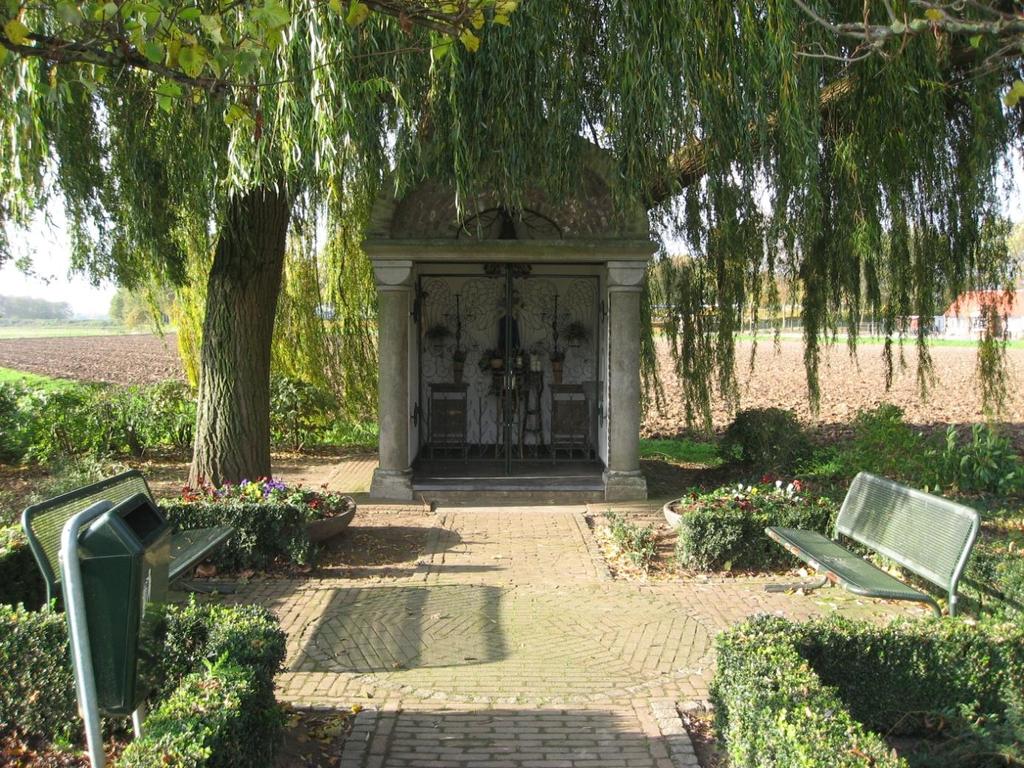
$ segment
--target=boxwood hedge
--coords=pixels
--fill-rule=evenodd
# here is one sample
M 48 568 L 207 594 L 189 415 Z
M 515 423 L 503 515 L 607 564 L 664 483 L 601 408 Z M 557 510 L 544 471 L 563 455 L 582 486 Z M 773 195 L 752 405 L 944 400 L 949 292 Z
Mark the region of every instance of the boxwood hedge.
M 763 534 L 766 526 L 782 526 L 830 533 L 838 511 L 834 502 L 826 498 L 805 495 L 795 483 L 784 487 L 770 484 L 751 486 L 728 486 L 706 493 L 694 491 L 681 498 L 677 504 L 677 511 L 681 514 L 675 555 L 683 567 L 704 571 L 776 568 L 796 563 L 794 557 Z
M 229 502 L 161 502 L 160 506 L 175 530 L 201 528 L 224 524 L 232 525 L 235 533 L 211 555 L 211 560 L 219 568 L 231 571 L 247 569 L 263 570 L 278 560 L 301 564 L 311 562 L 314 551 L 306 530 L 308 514 L 304 506 L 285 502 L 249 501 L 233 500 Z
M 204 766 L 208 768 L 258 768 L 271 764 L 280 723 L 279 710 L 267 706 L 260 691 L 261 686 L 254 671 L 232 663 L 219 663 L 208 666 L 204 671 L 188 675 L 146 720 L 143 736 L 129 745 L 118 764 L 124 768 L 155 768 L 159 766 Z
M 952 620 L 898 621 L 888 626 L 833 618 L 798 624 L 766 615 L 747 622 L 719 636 L 717 670 L 711 686 L 717 732 L 724 743 L 732 768 L 786 765 L 796 768 L 873 765 L 882 768 L 908 765 L 876 734 L 930 735 L 928 725 L 944 718 L 957 737 L 950 742 L 972 758 L 963 765 L 985 765 L 974 758 L 1001 750 L 993 734 L 1005 731 L 1020 714 L 1007 708 L 1019 699 L 1024 662 L 1024 628 L 1012 624 L 975 626 Z M 981 713 L 980 720 L 970 716 L 957 723 L 957 713 Z M 1024 734 L 1014 733 L 1009 741 L 1020 739 Z
M 46 609 L 40 612 L 30 611 L 21 606 L 0 605 L 0 669 L 14 672 L 0 675 L 0 732 L 12 732 L 40 737 L 48 742 L 65 742 L 80 734 L 82 726 L 76 714 L 76 703 L 65 617 Z
M 151 713 L 145 728 L 154 735 L 131 753 L 134 766 L 186 765 L 190 766 L 263 765 L 277 742 L 280 725 L 273 693 L 273 680 L 285 657 L 285 638 L 272 614 L 257 606 L 231 607 L 193 604 L 167 607 L 163 623 L 163 648 L 157 679 L 162 681 L 149 702 Z M 65 616 L 45 608 L 38 612 L 0 605 L 0 666 L 19 673 L 0 676 L 0 730 L 43 743 L 83 743 L 82 726 L 77 714 Z M 178 728 L 196 739 L 186 744 L 191 736 L 179 736 L 169 743 L 160 736 Z M 160 752 L 165 746 L 173 752 Z

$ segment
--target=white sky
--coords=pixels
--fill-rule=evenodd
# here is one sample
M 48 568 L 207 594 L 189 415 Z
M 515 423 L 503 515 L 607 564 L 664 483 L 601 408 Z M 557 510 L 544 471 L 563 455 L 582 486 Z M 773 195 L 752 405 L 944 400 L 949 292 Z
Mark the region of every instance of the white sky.
M 42 216 L 29 231 L 14 230 L 9 232 L 13 255 L 17 258 L 28 254 L 32 259 L 34 275 L 27 275 L 18 270 L 11 261 L 0 267 L 0 294 L 12 296 L 26 296 L 68 303 L 77 317 L 106 317 L 116 286 L 109 283 L 94 286 L 83 276 L 70 274 L 69 249 L 63 212 L 59 204 L 50 206 L 48 224 Z M 1015 188 L 1005 202 L 1005 212 L 1015 223 L 1024 222 L 1024 168 L 1019 153 L 1014 154 L 1012 175 Z
M 96 287 L 84 276 L 70 274 L 70 252 L 62 207 L 58 204 L 49 206 L 49 223 L 41 215 L 29 231 L 8 229 L 12 253 L 16 259 L 26 255 L 32 259 L 33 275 L 27 275 L 18 269 L 11 260 L 0 267 L 0 294 L 40 298 L 57 302 L 67 302 L 77 317 L 105 317 L 117 286 L 109 283 Z

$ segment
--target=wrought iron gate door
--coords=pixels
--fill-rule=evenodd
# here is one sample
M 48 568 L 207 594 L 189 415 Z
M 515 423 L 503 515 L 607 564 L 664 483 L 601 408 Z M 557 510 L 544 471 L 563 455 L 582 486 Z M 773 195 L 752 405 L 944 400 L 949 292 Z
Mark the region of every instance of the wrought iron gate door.
M 493 470 L 515 475 L 524 462 L 553 459 L 561 461 L 586 459 L 594 456 L 600 391 L 599 341 L 601 317 L 596 274 L 550 274 L 534 271 L 526 264 L 485 264 L 472 273 L 426 274 L 420 277 L 418 293 L 420 403 L 427 404 L 421 420 L 420 446 L 433 456 L 444 434 L 431 435 L 438 420 L 432 418 L 430 403 L 437 392 L 447 393 L 446 418 L 451 421 L 452 409 L 465 408 L 466 442 L 459 454 L 466 461 L 487 461 Z M 573 433 L 580 436 L 570 451 L 560 450 L 553 440 L 556 411 L 567 392 L 576 405 L 561 410 L 560 424 L 570 418 Z

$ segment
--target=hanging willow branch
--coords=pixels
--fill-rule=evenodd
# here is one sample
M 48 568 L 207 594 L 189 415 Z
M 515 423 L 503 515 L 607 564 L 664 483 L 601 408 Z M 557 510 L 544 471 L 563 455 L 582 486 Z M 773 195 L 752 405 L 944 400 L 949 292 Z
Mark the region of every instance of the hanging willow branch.
M 202 2 L 186 5 L 168 0 L 152 0 L 146 3 L 66 1 L 42 13 L 30 3 L 13 0 L 0 8 L 0 65 L 7 54 L 48 63 L 118 71 L 127 70 L 151 74 L 163 81 L 213 93 L 269 85 L 259 80 L 258 71 L 272 62 L 292 21 L 316 14 L 333 13 L 355 29 L 375 14 L 395 20 L 408 35 L 416 28 L 437 34 L 432 47 L 443 51 L 456 39 L 473 51 L 479 44 L 478 31 L 489 23 L 508 24 L 519 0 L 446 0 L 440 3 L 415 0 L 309 0 L 292 2 L 236 0 L 230 3 Z M 96 77 L 86 69 L 82 77 Z
M 926 382 L 929 323 L 911 321 L 939 314 L 946 302 L 965 289 L 1005 287 L 1012 278 L 1006 254 L 1001 170 L 1024 135 L 1022 109 L 1006 109 L 1001 100 L 1021 77 L 1020 58 L 999 55 L 1003 38 L 983 35 L 980 41 L 934 28 L 893 38 L 882 55 L 858 56 L 864 41 L 828 25 L 892 26 L 892 18 L 919 18 L 930 8 L 910 0 L 866 4 L 861 0 L 739 0 L 671 0 L 667 2 L 530 0 L 504 25 L 494 4 L 483 27 L 470 23 L 480 49 L 462 41 L 440 55 L 435 31 L 379 12 L 353 25 L 328 2 L 259 3 L 289 11 L 257 17 L 259 51 L 244 81 L 263 85 L 220 99 L 158 86 L 154 72 L 62 63 L 14 53 L 0 68 L 0 212 L 6 222 L 23 222 L 56 194 L 64 200 L 77 265 L 97 278 L 139 281 L 154 272 L 181 283 L 192 253 L 205 253 L 230 196 L 262 184 L 283 184 L 300 204 L 291 237 L 347 226 L 355 232 L 377 191 L 402 191 L 422 178 L 453 186 L 462 204 L 489 189 L 511 208 L 524 194 L 542 191 L 555 198 L 578 182 L 584 160 L 580 134 L 606 149 L 618 199 L 647 201 L 665 233 L 684 240 L 689 256 L 668 268 L 652 291 L 651 314 L 664 320 L 692 420 L 705 422 L 716 394 L 735 402 L 736 340 L 745 318 L 781 322 L 781 296 L 790 297 L 803 321 L 810 398 L 817 398 L 820 349 L 843 331 L 854 345 L 862 321 L 881 328 L 894 344 L 885 350 L 896 365 L 899 340 L 914 339 Z M 294 286 L 319 287 L 323 306 L 334 305 L 330 290 L 353 297 L 352 307 L 371 301 L 336 277 L 354 269 L 328 267 L 318 251 L 315 276 L 295 271 Z M 64 23 L 47 3 L 17 13 L 28 33 L 56 36 Z M 981 3 L 963 3 L 946 14 L 971 24 L 992 21 Z M 191 53 L 176 66 L 189 77 L 216 77 L 207 58 L 198 72 Z M 212 41 L 199 19 L 183 20 L 197 41 Z M 221 19 L 228 34 L 246 34 L 244 23 Z M 359 369 L 362 351 L 329 352 L 353 357 Z

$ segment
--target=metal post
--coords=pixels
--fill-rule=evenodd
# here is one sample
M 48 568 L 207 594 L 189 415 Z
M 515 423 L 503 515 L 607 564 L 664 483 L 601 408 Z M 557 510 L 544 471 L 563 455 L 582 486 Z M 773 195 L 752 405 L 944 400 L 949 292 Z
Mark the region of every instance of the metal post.
M 142 726 L 146 716 L 146 705 L 144 700 L 132 714 L 133 731 L 136 739 L 141 739 L 143 734 Z
M 80 564 L 78 556 L 78 536 L 81 528 L 114 506 L 108 501 L 100 501 L 69 519 L 63 529 L 59 556 L 65 607 L 69 628 L 73 665 L 75 674 L 79 711 L 84 723 L 90 761 L 93 768 L 104 768 L 106 764 L 105 753 L 103 749 L 101 727 L 85 610 L 84 594 L 82 589 Z

